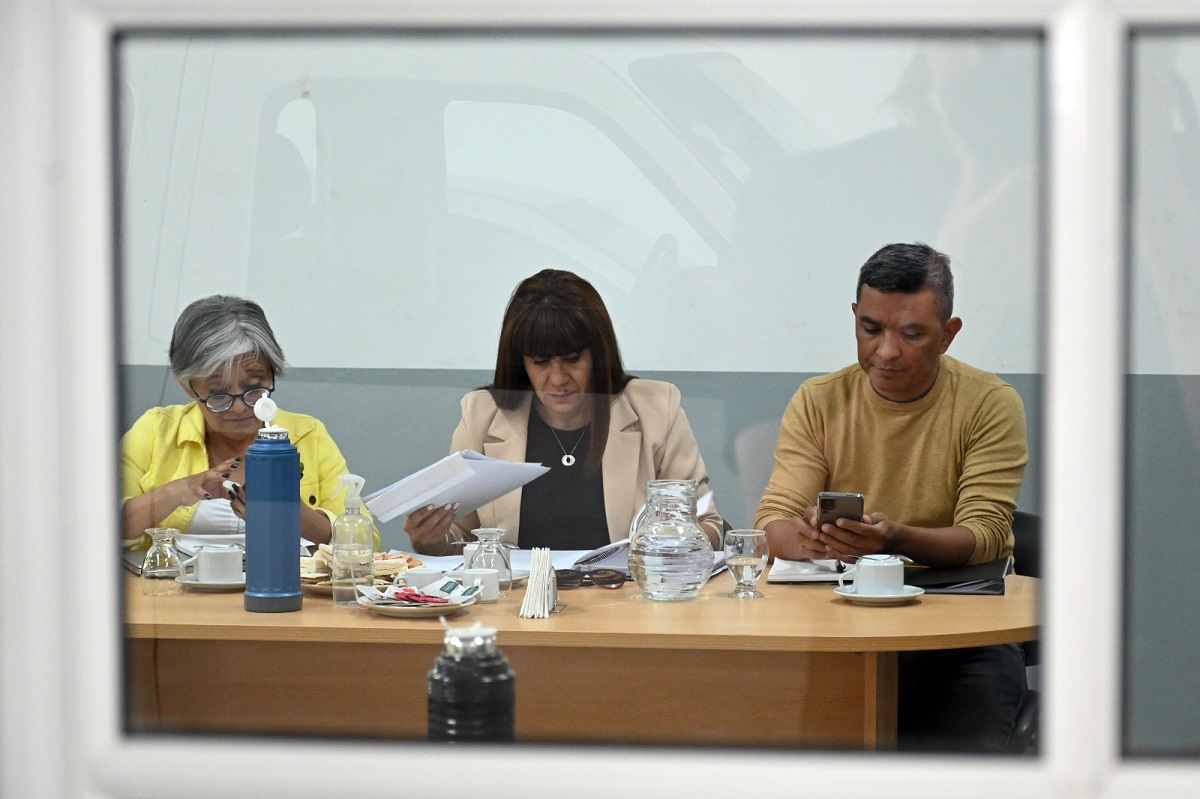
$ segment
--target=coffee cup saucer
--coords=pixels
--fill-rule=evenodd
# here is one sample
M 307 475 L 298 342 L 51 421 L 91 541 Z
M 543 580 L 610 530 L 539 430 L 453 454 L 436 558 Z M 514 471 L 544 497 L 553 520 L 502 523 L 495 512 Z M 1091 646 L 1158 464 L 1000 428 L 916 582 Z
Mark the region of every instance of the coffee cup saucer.
M 194 574 L 176 577 L 176 581 L 186 588 L 197 591 L 221 592 L 236 591 L 244 591 L 246 583 L 244 571 L 240 580 L 228 582 L 199 582 Z
M 905 585 L 898 594 L 874 595 L 858 594 L 851 588 L 839 586 L 834 589 L 835 593 L 854 604 L 873 606 L 902 604 L 913 601 L 925 593 L 923 588 Z

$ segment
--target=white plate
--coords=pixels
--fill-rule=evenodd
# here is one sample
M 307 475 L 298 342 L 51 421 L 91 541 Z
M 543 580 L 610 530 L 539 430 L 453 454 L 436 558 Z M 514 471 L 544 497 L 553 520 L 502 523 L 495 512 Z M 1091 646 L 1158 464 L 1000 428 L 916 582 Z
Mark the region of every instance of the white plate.
M 834 589 L 838 595 L 855 604 L 878 606 L 879 605 L 894 605 L 907 603 L 924 594 L 924 589 L 919 587 L 904 585 L 901 593 L 890 595 L 858 595 L 852 590 L 840 586 Z
M 176 577 L 176 581 L 190 590 L 215 592 L 242 591 L 245 589 L 245 577 L 244 572 L 241 580 L 227 583 L 221 582 L 198 582 L 194 575 Z
M 361 606 L 381 615 L 400 618 L 427 618 L 457 615 L 475 602 L 476 598 L 472 597 L 462 603 L 454 604 L 435 604 L 411 607 L 398 605 L 380 605 L 368 603 L 360 603 Z
M 334 587 L 330 584 L 314 584 L 301 582 L 301 588 L 305 591 L 315 595 L 332 596 Z M 375 588 L 384 588 L 391 583 L 376 583 Z

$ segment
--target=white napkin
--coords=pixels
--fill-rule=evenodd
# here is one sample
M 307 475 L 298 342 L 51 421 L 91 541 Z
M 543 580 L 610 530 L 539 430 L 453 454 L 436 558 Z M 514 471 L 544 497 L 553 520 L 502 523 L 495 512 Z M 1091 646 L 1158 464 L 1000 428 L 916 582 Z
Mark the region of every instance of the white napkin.
M 557 592 L 554 566 L 549 548 L 533 548 L 530 562 L 530 575 L 527 582 L 525 594 L 519 613 L 520 618 L 547 618 L 557 605 Z

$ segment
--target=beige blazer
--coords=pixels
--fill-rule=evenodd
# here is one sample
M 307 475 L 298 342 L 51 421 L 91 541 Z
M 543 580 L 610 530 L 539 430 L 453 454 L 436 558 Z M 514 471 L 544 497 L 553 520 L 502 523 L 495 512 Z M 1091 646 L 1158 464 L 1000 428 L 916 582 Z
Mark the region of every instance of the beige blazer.
M 707 473 L 681 403 L 681 394 L 675 386 L 665 382 L 635 379 L 613 399 L 609 430 L 602 465 L 605 508 L 611 541 L 627 538 L 634 515 L 644 503 L 646 481 L 653 479 L 691 479 L 699 482 L 699 497 L 709 493 Z M 491 457 L 518 463 L 525 460 L 532 393 L 514 410 L 499 409 L 488 390 L 477 390 L 462 397 L 462 418 L 452 438 L 451 452 L 470 449 Z M 507 530 L 505 541 L 518 542 L 522 489 L 517 489 L 478 509 L 454 525 L 453 535 L 460 539 L 473 527 L 499 527 Z M 715 507 L 700 516 L 701 525 L 716 548 L 721 546 L 722 520 Z

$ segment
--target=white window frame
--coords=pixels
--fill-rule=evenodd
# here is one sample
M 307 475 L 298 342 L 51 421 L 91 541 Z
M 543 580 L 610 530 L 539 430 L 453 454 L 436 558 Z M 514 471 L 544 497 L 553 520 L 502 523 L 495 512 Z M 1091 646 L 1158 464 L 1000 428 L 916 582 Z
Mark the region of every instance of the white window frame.
M 1200 5 L 1186 0 L 826 0 L 217 0 L 4 0 L 0 10 L 0 177 L 8 198 L 0 223 L 0 382 L 7 392 L 0 413 L 0 526 L 8 570 L 0 588 L 0 795 L 16 797 L 100 796 L 151 797 L 390 795 L 559 796 L 862 795 L 905 797 L 1200 796 L 1198 761 L 1122 761 L 1120 752 L 1123 433 L 1125 62 L 1130 25 L 1200 23 Z M 1044 294 L 1044 509 L 1045 538 L 1043 755 L 1038 758 L 918 758 L 881 755 L 578 747 L 452 749 L 414 744 L 351 745 L 330 741 L 128 737 L 121 733 L 117 575 L 103 555 L 112 544 L 115 517 L 116 405 L 112 207 L 110 46 L 115 30 L 183 27 L 254 28 L 329 26 L 547 26 L 607 27 L 784 26 L 813 29 L 1004 29 L 1045 31 L 1047 52 L 1047 199 Z

